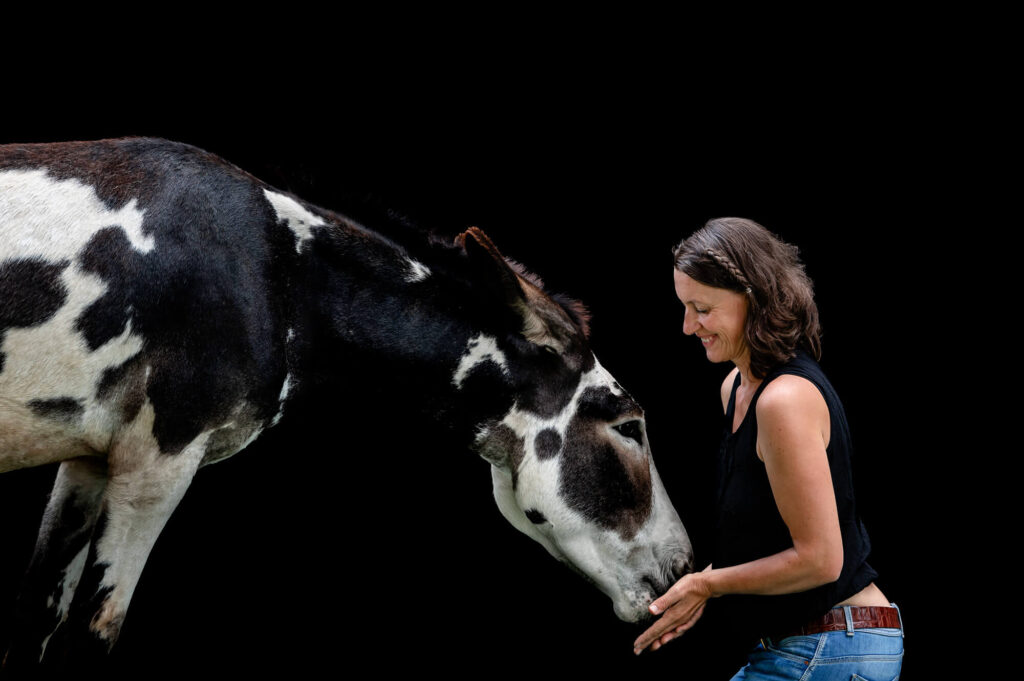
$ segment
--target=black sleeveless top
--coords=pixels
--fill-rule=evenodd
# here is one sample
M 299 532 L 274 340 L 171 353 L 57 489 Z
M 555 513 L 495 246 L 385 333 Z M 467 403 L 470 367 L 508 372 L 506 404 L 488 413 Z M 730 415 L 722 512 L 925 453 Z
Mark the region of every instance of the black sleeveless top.
M 843 406 L 817 362 L 806 353 L 799 350 L 797 356 L 768 374 L 756 391 L 743 420 L 736 432 L 732 432 L 737 389 L 741 378 L 737 375 L 728 405 L 718 467 L 716 542 L 712 563 L 715 568 L 731 566 L 778 553 L 794 546 L 791 536 L 776 506 L 764 464 L 756 455 L 757 428 L 755 403 L 766 385 L 782 374 L 794 374 L 810 380 L 822 393 L 830 413 L 831 431 L 827 453 L 837 505 L 844 552 L 843 567 L 838 581 L 803 592 L 775 596 L 727 595 L 713 601 L 717 616 L 736 635 L 751 639 L 775 634 L 812 620 L 869 585 L 878 575 L 866 562 L 870 549 L 869 538 L 857 512 L 851 470 L 852 445 Z

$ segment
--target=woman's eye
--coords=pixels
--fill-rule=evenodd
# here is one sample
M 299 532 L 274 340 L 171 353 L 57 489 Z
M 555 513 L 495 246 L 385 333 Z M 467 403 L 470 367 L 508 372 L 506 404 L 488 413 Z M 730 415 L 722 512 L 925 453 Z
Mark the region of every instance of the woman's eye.
M 638 420 L 634 420 L 612 427 L 618 432 L 626 438 L 634 440 L 638 445 L 642 446 L 642 429 Z

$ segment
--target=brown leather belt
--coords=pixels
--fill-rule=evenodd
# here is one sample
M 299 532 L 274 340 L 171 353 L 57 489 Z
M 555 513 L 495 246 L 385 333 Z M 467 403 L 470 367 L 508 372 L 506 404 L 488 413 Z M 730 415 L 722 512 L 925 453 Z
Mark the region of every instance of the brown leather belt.
M 849 606 L 853 629 L 878 628 L 902 628 L 898 610 L 894 607 L 863 606 Z M 819 618 L 794 629 L 785 632 L 781 635 L 772 635 L 770 639 L 777 640 L 792 636 L 808 635 L 826 632 L 847 631 L 847 623 L 843 607 L 835 607 Z

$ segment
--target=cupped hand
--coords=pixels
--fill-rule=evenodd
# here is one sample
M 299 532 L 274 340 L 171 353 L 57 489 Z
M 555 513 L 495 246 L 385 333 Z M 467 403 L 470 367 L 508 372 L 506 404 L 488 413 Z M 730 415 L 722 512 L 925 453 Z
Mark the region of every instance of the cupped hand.
M 638 655 L 649 647 L 653 651 L 689 630 L 697 621 L 703 613 L 706 602 L 712 595 L 702 573 L 686 574 L 664 594 L 653 602 L 649 607 L 650 613 L 662 616 L 634 642 L 634 653 Z

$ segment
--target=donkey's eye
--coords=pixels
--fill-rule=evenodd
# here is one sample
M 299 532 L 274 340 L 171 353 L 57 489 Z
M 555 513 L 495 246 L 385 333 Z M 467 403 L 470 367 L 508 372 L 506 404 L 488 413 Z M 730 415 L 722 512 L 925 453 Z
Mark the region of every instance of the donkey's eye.
M 637 444 L 642 446 L 642 432 L 641 425 L 639 420 L 633 420 L 612 427 L 618 432 L 625 437 L 634 440 Z
M 539 511 L 535 509 L 529 509 L 523 512 L 531 522 L 535 524 L 541 524 L 547 522 L 546 517 Z

